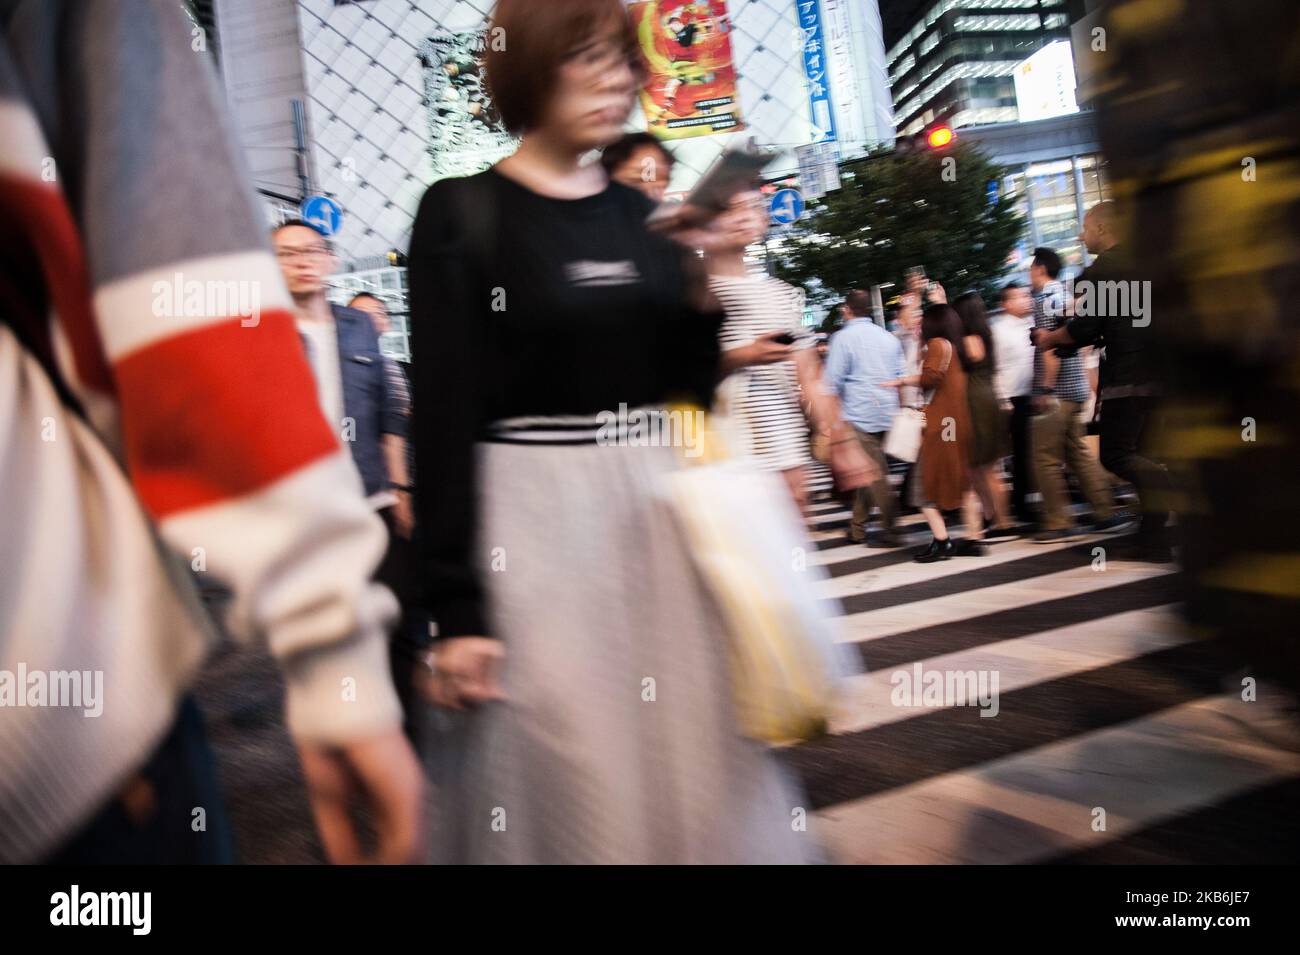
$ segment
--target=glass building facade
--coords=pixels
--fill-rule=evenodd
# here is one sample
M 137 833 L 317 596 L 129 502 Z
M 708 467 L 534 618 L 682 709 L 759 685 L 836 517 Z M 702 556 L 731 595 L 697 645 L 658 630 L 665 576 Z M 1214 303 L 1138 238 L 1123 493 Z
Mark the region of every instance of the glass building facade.
M 898 135 L 913 135 L 941 122 L 955 128 L 984 124 L 1015 122 L 1020 119 L 1013 76 L 1017 66 L 1047 43 L 1069 38 L 1068 0 L 935 0 L 889 48 L 886 54 Z
M 1101 154 L 1093 114 L 1087 111 L 1032 123 L 995 125 L 964 130 L 960 137 L 975 144 L 1009 169 L 1000 186 L 1006 196 L 1019 197 L 1027 220 L 1026 228 L 1007 265 L 1009 271 L 1016 273 L 1027 271 L 1034 247 L 1047 246 L 1057 251 L 1067 269 L 1078 270 L 1090 263 L 1079 237 L 1083 215 L 1093 204 L 1111 197 L 1104 158 Z

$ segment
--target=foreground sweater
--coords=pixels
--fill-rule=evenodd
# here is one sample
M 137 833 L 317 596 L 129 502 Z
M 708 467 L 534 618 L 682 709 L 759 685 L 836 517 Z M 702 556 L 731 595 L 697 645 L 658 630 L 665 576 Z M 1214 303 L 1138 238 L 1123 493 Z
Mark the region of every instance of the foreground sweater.
M 355 467 L 322 416 L 284 289 L 222 108 L 208 55 L 192 48 L 191 27 L 176 0 L 0 0 L 0 863 L 40 858 L 108 799 L 157 744 L 213 640 L 194 582 L 229 595 L 223 603 L 224 628 L 239 639 L 265 638 L 285 668 L 289 728 L 298 737 L 333 743 L 398 726 L 399 712 L 388 674 L 384 628 L 397 609 L 389 592 L 369 582 L 386 544 L 382 522 L 366 507 Z

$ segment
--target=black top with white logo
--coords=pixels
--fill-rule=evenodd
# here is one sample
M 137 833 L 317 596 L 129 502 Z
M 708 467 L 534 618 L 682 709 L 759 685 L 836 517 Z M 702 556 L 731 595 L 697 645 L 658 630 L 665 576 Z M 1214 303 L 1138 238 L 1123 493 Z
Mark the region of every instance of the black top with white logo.
M 643 225 L 653 203 L 636 191 L 613 182 L 598 195 L 568 201 L 542 196 L 491 170 L 470 179 L 439 181 L 426 192 L 415 221 L 410 252 L 410 286 L 414 428 L 420 486 L 416 493 L 429 604 L 442 636 L 485 634 L 479 587 L 467 564 L 474 532 L 474 447 L 495 420 L 529 416 L 577 416 L 683 400 L 708 405 L 716 379 L 720 314 L 702 314 L 688 306 L 683 254 L 670 240 L 650 234 Z

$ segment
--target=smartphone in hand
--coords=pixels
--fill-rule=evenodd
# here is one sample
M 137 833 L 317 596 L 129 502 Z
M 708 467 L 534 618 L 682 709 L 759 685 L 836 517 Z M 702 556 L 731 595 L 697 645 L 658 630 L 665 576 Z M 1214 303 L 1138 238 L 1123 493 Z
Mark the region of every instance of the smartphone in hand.
M 732 150 L 723 154 L 695 186 L 681 203 L 662 203 L 647 217 L 647 225 L 653 226 L 669 222 L 681 214 L 686 206 L 712 213 L 724 211 L 734 197 L 755 187 L 761 170 L 775 158 L 775 154 L 750 152 L 743 150 Z

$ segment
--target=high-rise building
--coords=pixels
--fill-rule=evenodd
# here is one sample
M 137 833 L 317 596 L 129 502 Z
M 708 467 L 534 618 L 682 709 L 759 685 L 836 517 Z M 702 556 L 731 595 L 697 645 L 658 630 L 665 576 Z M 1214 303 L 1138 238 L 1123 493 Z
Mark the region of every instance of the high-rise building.
M 1057 41 L 1069 41 L 1071 19 L 1067 0 L 882 0 L 881 7 L 894 112 L 899 136 L 913 135 L 940 123 L 954 128 L 1022 120 L 1014 76 L 1020 65 L 1035 52 Z

